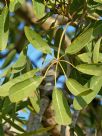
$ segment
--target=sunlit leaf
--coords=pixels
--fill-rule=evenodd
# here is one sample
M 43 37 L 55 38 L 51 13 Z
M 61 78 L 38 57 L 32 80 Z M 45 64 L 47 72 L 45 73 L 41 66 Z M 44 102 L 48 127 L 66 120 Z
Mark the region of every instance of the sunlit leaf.
M 92 39 L 92 35 L 93 29 L 92 28 L 88 29 L 88 30 L 84 32 L 75 39 L 70 46 L 68 46 L 66 50 L 66 54 L 74 54 L 78 52 L 88 44 Z
M 9 6 L 10 12 L 13 12 L 23 4 L 25 0 L 10 0 L 10 5 Z
M 6 48 L 8 40 L 9 30 L 9 15 L 8 8 L 9 7 L 5 6 L 1 14 L 0 15 L 0 50 L 4 50 Z
M 35 76 L 35 77 L 25 80 L 21 82 L 19 82 L 11 87 L 9 91 L 9 97 L 12 103 L 13 102 L 18 102 L 22 100 L 24 100 L 24 98 L 27 98 L 32 95 L 33 91 L 37 90 L 36 89 L 40 84 L 43 78 L 41 77 L 39 77 Z
M 65 97 L 64 96 L 63 92 L 62 91 L 62 90 L 56 88 L 53 90 L 52 103 L 55 113 L 55 118 L 57 123 L 61 125 L 66 125 L 71 124 L 72 119 L 71 118 L 71 114 L 70 109 L 68 105 L 68 103 Z
M 75 80 L 71 78 L 69 78 L 66 82 L 66 86 L 67 86 L 70 92 L 76 96 L 78 95 L 82 95 L 90 93 L 92 91 L 90 89 L 86 87 L 81 85 L 80 83 Z
M 86 52 L 88 53 L 83 53 L 78 55 L 77 57 L 83 62 L 90 64 L 92 63 L 93 53 L 91 52 Z M 102 53 L 99 53 L 98 61 L 101 62 L 102 62 Z
M 99 54 L 100 46 L 102 38 L 100 38 L 95 45 L 93 52 L 93 61 L 94 63 L 98 63 L 99 61 L 99 56 L 100 58 Z
M 78 70 L 83 73 L 90 75 L 101 76 L 102 74 L 102 65 L 100 64 L 101 65 L 89 64 L 81 64 L 76 66 L 77 70 Z
M 94 1 L 102 4 L 102 0 L 94 0 Z
M 34 109 L 37 113 L 40 111 L 40 99 L 37 91 L 33 91 L 30 97 L 29 98 L 32 105 Z
M 42 2 L 41 4 L 41 0 L 33 0 L 33 5 L 34 13 L 37 18 L 42 18 L 44 16 L 45 12 L 45 6 Z
M 39 69 L 35 69 L 33 70 L 28 72 L 24 74 L 13 79 L 6 83 L 1 86 L 0 87 L 0 96 L 8 96 L 9 92 L 9 89 L 14 85 L 19 82 L 21 82 L 28 79 L 33 77 L 34 75 L 38 70 Z
M 19 57 L 17 61 L 16 61 L 12 67 L 14 69 L 19 69 L 17 70 L 22 69 L 23 69 L 27 61 L 26 62 L 26 57 L 23 52 L 22 52 Z
M 49 46 L 42 38 L 42 37 L 33 30 L 28 27 L 25 27 L 25 34 L 30 43 L 37 49 L 43 52 L 43 53 L 47 53 L 45 54 L 51 53 L 51 50 Z
M 86 86 L 90 87 L 93 91 L 89 94 L 84 96 L 79 96 L 75 97 L 73 104 L 73 105 L 76 110 L 80 110 L 89 104 L 96 96 L 100 90 L 102 86 L 102 76 L 98 77 L 97 76 L 93 76 L 90 81 L 89 84 L 88 82 Z

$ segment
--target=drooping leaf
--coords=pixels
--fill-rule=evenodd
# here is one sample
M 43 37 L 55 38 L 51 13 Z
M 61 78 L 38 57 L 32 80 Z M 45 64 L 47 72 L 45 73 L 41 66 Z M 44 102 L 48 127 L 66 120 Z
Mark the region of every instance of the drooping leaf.
M 65 97 L 64 96 L 63 92 L 61 92 L 63 91 L 55 88 L 53 91 L 52 102 L 53 108 L 54 106 L 55 116 L 56 122 L 60 125 L 66 125 L 71 124 L 72 119 L 71 118 L 71 114 L 70 109 L 68 105 L 68 103 Z
M 8 40 L 9 30 L 9 15 L 8 8 L 9 7 L 5 6 L 1 14 L 0 15 L 0 50 L 4 50 L 6 48 Z
M 100 58 L 99 53 L 100 45 L 102 38 L 100 38 L 95 45 L 93 52 L 93 61 L 94 63 L 98 63 L 99 61 L 99 56 Z
M 37 90 L 36 89 L 40 84 L 43 78 L 41 77 L 39 77 L 35 76 L 35 77 L 25 80 L 21 82 L 19 82 L 11 87 L 9 91 L 9 97 L 12 103 L 13 102 L 18 102 L 22 100 L 24 100 L 24 98 L 27 98 L 32 95 L 33 91 Z
M 25 34 L 30 43 L 37 49 L 43 52 L 43 53 L 47 53 L 45 54 L 51 53 L 51 50 L 49 46 L 42 38 L 42 37 L 33 30 L 28 27 L 25 27 Z
M 66 82 L 66 86 L 67 86 L 70 92 L 76 96 L 78 95 L 82 95 L 90 93 L 92 90 L 90 90 L 90 89 L 86 87 L 81 85 L 80 83 L 75 80 L 71 78 L 69 78 Z
M 0 87 L 0 96 L 8 96 L 9 92 L 9 89 L 14 85 L 19 82 L 21 82 L 25 80 L 33 77 L 34 75 L 38 70 L 39 69 L 35 69 L 33 70 L 32 70 L 24 74 L 13 79 L 6 83 L 1 86 Z
M 39 19 L 43 17 L 45 13 L 45 6 L 42 2 L 41 4 L 41 0 L 33 0 L 33 7 L 35 16 Z
M 101 64 L 97 65 L 93 64 L 81 64 L 76 66 L 77 70 L 85 74 L 91 75 L 100 76 L 102 75 L 102 65 Z
M 76 96 L 74 99 L 73 105 L 76 110 L 80 110 L 89 104 L 96 96 L 100 90 L 102 86 L 102 76 L 96 77 L 98 76 L 93 76 L 90 81 L 88 84 L 87 82 L 87 86 L 91 88 L 90 89 L 94 90 L 89 94 L 84 96 Z
M 37 113 L 40 111 L 40 101 L 39 96 L 36 90 L 34 93 L 34 90 L 29 98 L 32 105 L 34 109 Z
M 80 35 L 73 41 L 71 45 L 67 47 L 66 52 L 66 54 L 74 54 L 78 52 L 88 44 L 92 39 L 92 35 L 93 29 L 91 28 L 89 29 Z

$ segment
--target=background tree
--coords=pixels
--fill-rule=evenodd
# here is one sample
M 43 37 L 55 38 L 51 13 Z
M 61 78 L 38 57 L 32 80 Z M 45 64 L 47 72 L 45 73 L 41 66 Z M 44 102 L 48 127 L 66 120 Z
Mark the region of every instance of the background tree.
M 30 1 L 24 0 L 1 0 L 0 3 L 0 60 L 1 64 L 0 69 L 1 74 L 0 87 L 0 136 L 33 136 L 31 135 L 38 136 L 38 135 L 45 136 L 93 136 L 102 136 L 102 99 L 102 28 L 102 0 L 34 0 Z M 19 116 L 19 111 L 29 111 L 29 119 L 27 120 Z M 34 58 L 31 59 L 29 51 L 30 45 L 34 51 Z M 40 60 L 41 66 L 37 65 Z

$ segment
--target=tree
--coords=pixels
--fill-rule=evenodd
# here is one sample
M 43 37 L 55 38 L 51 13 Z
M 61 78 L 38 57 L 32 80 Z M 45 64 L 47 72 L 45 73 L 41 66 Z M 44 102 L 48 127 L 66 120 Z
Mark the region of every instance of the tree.
M 91 136 L 95 135 L 100 136 L 102 135 L 102 105 L 101 107 L 102 99 L 102 0 L 34 0 L 30 1 L 22 0 L 2 0 L 0 3 L 0 56 L 1 64 L 0 69 L 1 73 L 0 100 L 0 136 L 5 136 L 3 135 L 12 136 L 16 135 L 19 136 L 35 136 L 39 135 L 44 136 L 83 136 L 87 135 Z M 29 57 L 28 51 L 30 44 L 41 53 L 35 62 L 33 57 L 32 61 Z M 19 111 L 23 111 L 24 109 L 29 111 L 30 115 L 28 121 L 18 116 Z M 64 80 L 59 87 L 58 85 L 58 81 L 61 76 L 63 76 Z M 42 58 L 42 65 L 39 69 L 37 62 Z M 53 57 L 51 60 L 45 58 L 48 54 Z M 69 31 L 72 27 L 75 31 Z

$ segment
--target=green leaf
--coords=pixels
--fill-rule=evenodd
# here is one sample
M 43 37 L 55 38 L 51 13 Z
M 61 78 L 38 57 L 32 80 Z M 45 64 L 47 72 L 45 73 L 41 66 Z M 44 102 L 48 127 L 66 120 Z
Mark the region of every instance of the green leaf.
M 9 30 L 9 15 L 8 8 L 9 7 L 5 6 L 1 14 L 0 15 L 0 50 L 4 50 L 6 48 L 8 40 Z
M 41 4 L 41 0 L 33 0 L 33 7 L 35 16 L 39 19 L 43 17 L 45 14 L 45 6 L 42 2 Z
M 40 101 L 39 96 L 37 91 L 33 92 L 32 92 L 31 96 L 29 98 L 32 105 L 34 109 L 37 113 L 40 111 Z
M 83 53 L 76 56 L 81 60 L 81 61 L 86 63 L 91 64 L 92 62 L 93 53 L 91 52 L 86 52 L 88 53 Z M 98 61 L 101 62 L 102 62 L 102 53 L 99 53 Z
M 1 68 L 2 69 L 3 69 L 9 65 L 12 61 L 16 54 L 16 50 L 15 49 L 11 51 L 6 58 Z
M 100 21 L 96 21 L 93 31 L 93 35 L 96 39 L 97 36 L 97 38 L 101 36 L 102 34 L 102 20 L 98 20 Z
M 38 77 L 36 76 L 34 77 L 21 82 L 19 82 L 11 87 L 9 91 L 9 97 L 12 103 L 13 102 L 18 102 L 22 100 L 24 100 L 24 98 L 27 98 L 32 95 L 32 92 L 35 91 L 42 81 L 43 78 L 42 77 Z
M 100 58 L 99 53 L 99 51 L 102 38 L 101 38 L 96 42 L 93 52 L 93 61 L 94 63 L 98 63 L 99 61 L 99 56 Z
M 52 100 L 52 104 L 54 108 L 55 113 L 55 117 L 56 121 L 59 125 L 67 125 L 71 124 L 72 119 L 71 118 L 71 114 L 70 109 L 68 105 L 68 103 L 66 99 L 63 94 L 62 90 L 58 89 L 55 88 L 53 91 Z
M 25 132 L 25 130 L 18 125 L 16 124 L 11 120 L 7 117 L 3 116 L 1 117 L 12 126 L 12 127 L 21 132 Z
M 98 77 L 97 76 L 93 76 L 90 81 L 91 82 L 87 83 L 87 85 L 89 88 L 93 90 L 90 94 L 83 96 L 78 96 L 74 98 L 74 100 L 73 105 L 76 110 L 80 110 L 86 106 L 88 105 L 86 104 L 89 104 L 96 96 L 100 90 L 102 86 L 102 76 Z
M 75 80 L 71 78 L 70 78 L 66 81 L 66 85 L 71 93 L 76 96 L 78 95 L 82 95 L 90 93 L 92 91 L 90 89 L 86 87 L 81 85 L 80 83 Z
M 1 86 L 0 87 L 0 96 L 8 96 L 9 92 L 9 89 L 14 85 L 19 82 L 21 82 L 25 80 L 33 77 L 34 75 L 38 70 L 39 69 L 35 69 L 33 70 L 32 70 L 24 74 L 13 79 L 6 83 Z
M 102 75 L 102 65 L 101 64 L 97 65 L 93 64 L 81 64 L 76 66 L 77 70 L 85 74 L 91 75 L 100 76 Z
M 33 131 L 24 133 L 22 134 L 16 135 L 19 136 L 30 136 L 40 134 L 46 133 L 48 131 L 54 128 L 56 126 L 50 126 L 52 127 L 43 128 Z
M 10 5 L 9 6 L 10 12 L 13 12 L 21 6 L 25 1 L 26 0 L 10 0 Z
M 102 0 L 94 0 L 94 1 L 102 4 Z
M 57 50 L 55 50 L 55 55 L 57 58 L 58 46 L 59 46 L 61 37 L 63 33 L 63 29 L 61 28 L 60 28 L 56 31 L 55 38 L 54 47 L 57 47 Z M 61 50 L 64 50 L 62 49 L 66 50 L 65 49 L 64 44 L 65 36 L 64 34 L 61 45 Z
M 12 69 L 18 69 L 16 70 L 23 69 L 26 64 L 27 60 L 26 61 L 26 57 L 22 51 L 21 53 L 18 60 L 16 61 L 12 67 Z
M 92 63 L 92 52 L 86 52 L 88 53 L 83 53 L 78 55 L 77 57 L 83 62 L 90 64 Z
M 66 54 L 74 54 L 78 52 L 88 44 L 92 39 L 92 35 L 93 29 L 91 28 L 89 29 L 80 35 L 73 41 L 71 45 L 67 47 L 66 52 Z
M 43 52 L 44 53 L 49 54 L 47 53 L 51 53 L 51 50 L 49 46 L 42 38 L 42 37 L 33 30 L 28 27 L 25 27 L 25 34 L 29 42 L 37 49 Z

